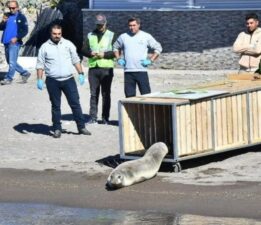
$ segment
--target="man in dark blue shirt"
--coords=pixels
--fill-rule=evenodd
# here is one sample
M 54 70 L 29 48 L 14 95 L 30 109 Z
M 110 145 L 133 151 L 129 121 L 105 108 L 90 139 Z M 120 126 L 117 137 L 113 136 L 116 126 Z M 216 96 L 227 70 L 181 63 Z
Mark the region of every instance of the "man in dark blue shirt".
M 31 74 L 17 63 L 18 56 L 19 50 L 22 44 L 22 38 L 27 35 L 28 31 L 28 26 L 26 17 L 19 11 L 19 6 L 17 1 L 9 1 L 8 5 L 10 12 L 7 17 L 3 17 L 3 19 L 0 25 L 0 30 L 3 30 L 2 43 L 4 43 L 6 60 L 9 65 L 9 69 L 5 76 L 4 80 L 0 81 L 2 85 L 11 84 L 16 70 L 22 77 L 22 82 L 26 83 Z

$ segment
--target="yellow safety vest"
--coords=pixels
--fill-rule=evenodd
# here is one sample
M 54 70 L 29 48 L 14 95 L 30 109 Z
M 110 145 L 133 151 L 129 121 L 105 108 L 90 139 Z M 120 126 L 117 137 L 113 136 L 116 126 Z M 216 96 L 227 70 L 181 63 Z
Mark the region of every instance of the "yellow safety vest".
M 101 42 L 98 42 L 98 38 L 96 34 L 95 36 L 92 32 L 88 34 L 88 38 L 89 44 L 91 50 L 97 52 L 101 52 L 112 51 L 112 42 L 114 33 L 108 30 L 106 30 L 100 41 Z M 99 67 L 104 68 L 113 68 L 114 66 L 114 60 L 112 59 L 105 59 L 89 58 L 88 60 L 88 64 L 89 68 Z

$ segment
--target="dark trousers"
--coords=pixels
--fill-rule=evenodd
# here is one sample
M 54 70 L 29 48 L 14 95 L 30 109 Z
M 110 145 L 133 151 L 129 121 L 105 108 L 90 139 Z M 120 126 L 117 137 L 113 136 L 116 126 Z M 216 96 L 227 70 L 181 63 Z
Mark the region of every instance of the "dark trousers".
M 91 95 L 90 100 L 90 115 L 93 119 L 97 119 L 98 107 L 99 98 L 100 90 L 101 88 L 102 100 L 102 118 L 108 120 L 110 115 L 111 99 L 111 86 L 113 78 L 113 68 L 90 68 L 89 71 L 88 80 L 89 78 L 90 92 Z
M 62 92 L 63 92 L 72 111 L 78 130 L 84 128 L 85 126 L 84 116 L 83 115 L 79 100 L 79 95 L 75 80 L 72 78 L 68 79 L 64 81 L 58 81 L 52 78 L 47 77 L 46 80 L 46 85 L 51 103 L 52 107 L 52 118 L 53 126 L 54 130 L 61 130 L 61 96 Z
M 149 82 L 148 73 L 146 72 L 125 72 L 124 79 L 124 86 L 125 96 L 127 97 L 131 97 L 136 96 L 136 84 L 137 84 L 141 95 L 150 93 L 151 91 L 150 85 Z

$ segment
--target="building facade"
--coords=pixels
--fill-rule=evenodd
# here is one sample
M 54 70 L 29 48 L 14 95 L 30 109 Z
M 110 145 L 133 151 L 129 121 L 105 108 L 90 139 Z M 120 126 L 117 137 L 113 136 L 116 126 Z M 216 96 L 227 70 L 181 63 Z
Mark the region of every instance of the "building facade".
M 256 12 L 261 19 L 261 10 L 210 10 L 176 11 L 156 11 L 148 10 L 142 11 L 130 10 L 126 11 L 110 10 L 103 11 L 99 10 L 83 10 L 83 35 L 86 36 L 88 32 L 92 30 L 94 26 L 93 21 L 94 15 L 100 12 L 105 14 L 108 19 L 108 27 L 118 35 L 128 30 L 127 21 L 130 16 L 137 16 L 141 18 L 142 24 L 142 29 L 152 34 L 163 45 L 163 53 L 154 66 L 158 68 L 173 69 L 205 69 L 209 70 L 226 69 L 234 69 L 238 68 L 238 55 L 232 52 L 232 46 L 238 34 L 245 29 L 245 14 L 251 12 Z

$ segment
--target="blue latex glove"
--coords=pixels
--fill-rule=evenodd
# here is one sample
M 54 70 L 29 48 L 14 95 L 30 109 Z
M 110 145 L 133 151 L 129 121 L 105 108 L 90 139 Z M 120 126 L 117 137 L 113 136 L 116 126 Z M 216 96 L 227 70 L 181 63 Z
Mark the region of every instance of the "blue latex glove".
M 152 61 L 149 59 L 143 59 L 145 60 L 141 60 L 141 65 L 145 67 L 146 67 L 152 64 Z
M 78 80 L 80 85 L 83 85 L 85 82 L 85 77 L 83 73 L 79 74 Z
M 39 90 L 43 90 L 44 86 L 44 83 L 42 79 L 37 79 L 37 87 Z
M 122 66 L 123 68 L 126 64 L 126 62 L 123 58 L 119 58 L 117 61 L 118 65 Z

